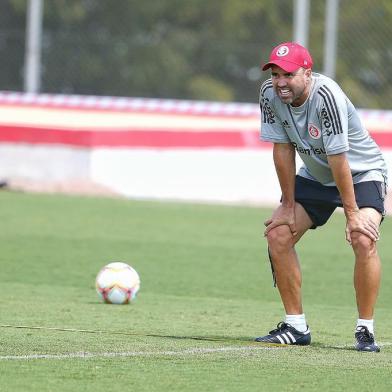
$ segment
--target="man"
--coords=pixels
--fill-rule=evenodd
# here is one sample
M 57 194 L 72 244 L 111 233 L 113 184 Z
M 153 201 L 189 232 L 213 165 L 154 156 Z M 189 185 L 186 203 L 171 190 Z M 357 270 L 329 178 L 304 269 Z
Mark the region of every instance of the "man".
M 380 261 L 375 243 L 379 238 L 379 226 L 383 218 L 387 176 L 386 164 L 378 147 L 363 127 L 355 108 L 337 84 L 330 78 L 312 72 L 313 61 L 307 49 L 295 43 L 287 42 L 279 45 L 272 50 L 269 61 L 263 66 L 263 70 L 271 69 L 271 77 L 262 85 L 260 95 L 261 119 L 261 139 L 273 143 L 273 158 L 282 193 L 280 205 L 265 223 L 271 264 L 286 314 L 285 320 L 267 335 L 255 339 L 266 343 L 308 345 L 311 341 L 310 331 L 303 312 L 301 296 L 301 273 L 295 246 L 308 229 L 313 229 L 326 223 L 337 206 L 343 207 L 346 219 L 345 235 L 354 252 L 355 259 L 354 278 L 358 315 L 355 333 L 357 351 L 380 352 L 374 337 L 373 314 L 380 283 Z M 296 152 L 304 163 L 296 174 Z

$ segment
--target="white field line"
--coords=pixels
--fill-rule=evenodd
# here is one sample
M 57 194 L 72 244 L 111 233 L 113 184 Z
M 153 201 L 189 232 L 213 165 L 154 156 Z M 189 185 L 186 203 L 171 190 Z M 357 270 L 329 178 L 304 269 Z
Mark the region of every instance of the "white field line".
M 257 347 L 233 347 L 211 348 L 199 348 L 175 351 L 146 351 L 124 352 L 104 352 L 100 353 L 80 352 L 61 354 L 41 354 L 19 355 L 12 355 L 0 356 L 0 361 L 13 361 L 17 360 L 21 361 L 42 359 L 51 360 L 78 359 L 110 358 L 123 357 L 139 357 L 162 356 L 170 357 L 175 356 L 187 356 L 208 354 L 212 353 L 239 352 L 244 352 L 261 351 L 277 349 L 288 347 L 287 345 L 278 345 L 272 346 L 262 345 Z M 352 348 L 352 345 L 340 345 L 331 347 L 340 349 L 345 348 Z M 392 346 L 392 342 L 384 342 L 378 344 L 382 347 Z
M 97 353 L 81 352 L 62 354 L 42 354 L 20 355 L 12 355 L 0 356 L 0 361 L 25 360 L 45 359 L 49 360 L 80 359 L 103 358 L 130 357 L 170 356 L 177 356 L 198 355 L 214 353 L 237 352 L 243 352 L 267 350 L 278 349 L 282 347 L 276 346 L 260 346 L 256 347 L 232 347 L 210 348 L 199 348 L 175 351 L 147 351 L 125 352 L 109 352 Z
M 208 354 L 212 353 L 239 352 L 244 352 L 261 351 L 277 349 L 288 347 L 287 345 L 278 345 L 272 346 L 262 345 L 257 347 L 233 347 L 211 348 L 201 348 L 173 351 L 147 351 L 125 352 L 109 352 L 97 353 L 81 352 L 62 354 L 42 354 L 20 355 L 14 355 L 0 356 L 0 361 L 13 361 L 17 360 L 21 361 L 42 359 L 51 360 L 78 359 L 110 358 L 123 357 L 139 357 L 162 356 L 170 357 L 171 356 L 187 356 Z M 352 348 L 352 345 L 340 345 L 331 347 L 340 349 L 345 348 Z M 392 346 L 392 342 L 379 343 L 381 347 L 385 347 Z

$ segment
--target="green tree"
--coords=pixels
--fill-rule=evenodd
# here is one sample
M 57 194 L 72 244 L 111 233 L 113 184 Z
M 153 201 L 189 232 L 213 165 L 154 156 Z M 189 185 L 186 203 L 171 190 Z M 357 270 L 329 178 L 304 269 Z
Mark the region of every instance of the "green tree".
M 259 85 L 269 74 L 260 74 L 259 63 L 267 59 L 271 48 L 278 43 L 292 39 L 293 0 L 146 0 L 44 0 L 44 13 L 42 67 L 42 92 L 61 93 L 194 99 L 252 102 L 257 101 Z M 392 1 L 380 0 L 375 3 L 370 0 L 340 0 L 337 67 L 336 80 L 341 84 L 356 106 L 372 108 L 391 108 L 392 77 L 388 71 L 392 50 L 389 38 L 392 34 Z M 23 90 L 23 78 L 25 24 L 27 0 L 2 0 L 2 12 L 0 16 L 0 90 Z M 325 0 L 311 1 L 309 48 L 314 58 L 315 71 L 323 71 Z
M 4 1 L 1 3 L 0 22 L 0 89 L 5 90 L 21 90 L 23 87 L 23 73 L 25 38 L 25 12 L 26 2 L 22 0 L 14 0 L 12 1 Z
M 276 1 L 271 4 L 265 1 L 243 0 L 151 0 L 144 2 L 133 0 L 102 1 L 58 0 L 45 2 L 45 10 L 43 64 L 44 64 L 42 85 L 45 92 L 55 92 L 89 94 L 222 100 L 255 101 L 258 94 L 259 64 L 279 37 L 289 40 L 291 32 L 291 9 L 281 10 L 288 1 Z M 282 25 L 287 26 L 275 33 L 273 26 L 283 15 L 287 15 Z

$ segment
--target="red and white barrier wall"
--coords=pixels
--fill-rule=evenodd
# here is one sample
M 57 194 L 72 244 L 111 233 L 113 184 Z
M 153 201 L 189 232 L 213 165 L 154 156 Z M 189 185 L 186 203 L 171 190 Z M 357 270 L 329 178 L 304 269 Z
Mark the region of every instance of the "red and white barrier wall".
M 172 100 L 31 94 L 0 92 L 0 178 L 19 183 L 27 183 L 38 191 L 41 185 L 53 189 L 67 189 L 72 186 L 81 188 L 104 189 L 111 193 L 133 198 L 191 200 L 196 201 L 274 204 L 279 200 L 279 190 L 271 157 L 271 146 L 259 140 L 259 109 L 257 104 L 223 103 Z M 361 110 L 360 114 L 365 125 L 384 152 L 392 172 L 392 111 L 377 111 Z

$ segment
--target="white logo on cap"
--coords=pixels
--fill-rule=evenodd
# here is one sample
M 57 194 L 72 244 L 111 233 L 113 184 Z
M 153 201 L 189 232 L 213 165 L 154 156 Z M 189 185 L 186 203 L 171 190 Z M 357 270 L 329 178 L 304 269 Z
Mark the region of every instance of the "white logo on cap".
M 289 48 L 286 46 L 282 46 L 277 50 L 276 55 L 280 57 L 286 56 L 289 52 Z

